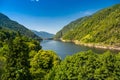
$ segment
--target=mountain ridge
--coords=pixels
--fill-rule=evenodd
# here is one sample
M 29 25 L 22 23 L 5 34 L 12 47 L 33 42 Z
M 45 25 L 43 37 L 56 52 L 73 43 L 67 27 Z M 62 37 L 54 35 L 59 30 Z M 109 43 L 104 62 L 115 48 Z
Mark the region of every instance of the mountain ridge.
M 116 4 L 118 5 L 114 5 L 110 7 L 103 9 L 95 13 L 81 23 L 76 25 L 78 26 L 72 29 L 74 30 L 71 30 L 67 31 L 64 35 L 60 37 L 61 39 L 61 40 L 70 42 L 74 42 L 76 43 L 75 41 L 77 40 L 77 45 L 78 43 L 81 44 L 90 44 L 99 45 L 101 44 L 103 46 L 107 46 L 120 47 L 120 22 L 119 24 L 120 18 L 120 4 Z
M 38 36 L 42 38 L 43 39 L 47 39 L 55 37 L 54 36 L 54 34 L 43 31 L 42 31 L 30 30 L 33 32 Z
M 21 34 L 30 38 L 41 40 L 43 40 L 35 34 L 27 28 L 24 26 L 15 21 L 12 20 L 8 17 L 2 13 L 0 13 L 0 26 L 4 28 L 5 28 L 16 31 L 20 32 Z

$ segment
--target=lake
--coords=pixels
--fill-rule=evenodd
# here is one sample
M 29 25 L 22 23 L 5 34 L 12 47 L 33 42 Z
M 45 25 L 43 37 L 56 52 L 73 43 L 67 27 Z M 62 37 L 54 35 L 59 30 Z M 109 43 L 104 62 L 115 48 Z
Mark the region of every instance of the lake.
M 91 50 L 97 53 L 102 53 L 108 50 L 102 49 L 92 48 L 84 46 L 78 45 L 73 44 L 75 43 L 67 43 L 59 41 L 51 40 L 43 40 L 41 43 L 42 49 L 47 50 L 51 50 L 55 51 L 63 60 L 67 55 L 71 55 L 74 54 L 78 52 Z M 117 52 L 119 51 L 114 51 L 110 50 L 113 52 Z

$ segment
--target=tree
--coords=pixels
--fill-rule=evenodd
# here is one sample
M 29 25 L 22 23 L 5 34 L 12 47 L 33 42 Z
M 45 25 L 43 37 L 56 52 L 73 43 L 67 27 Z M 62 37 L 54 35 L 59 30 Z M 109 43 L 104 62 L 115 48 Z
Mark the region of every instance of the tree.
M 54 66 L 58 65 L 60 63 L 60 59 L 56 54 L 55 52 L 47 50 L 46 51 L 44 50 L 40 50 L 33 58 L 33 60 L 32 58 L 30 64 L 31 66 L 30 71 L 32 75 L 34 80 L 44 80 L 45 75 L 49 73 L 49 72 L 52 68 Z
M 91 51 L 87 51 L 89 52 L 83 52 L 77 53 L 71 56 L 66 57 L 60 64 L 61 65 L 58 65 L 52 68 L 52 69 L 49 73 L 46 80 L 120 80 L 120 54 L 114 54 L 110 52 L 106 52 L 102 54 L 97 54 Z
M 29 64 L 29 60 L 28 62 L 29 56 L 29 49 L 24 40 L 21 36 L 17 36 L 14 40 L 9 40 L 8 47 L 8 51 L 5 55 L 6 60 L 5 71 L 5 72 L 2 77 L 2 80 L 31 80 L 31 76 L 29 72 L 29 66 L 30 68 Z
M 0 80 L 3 79 L 1 77 L 4 72 L 3 66 L 6 64 L 4 64 L 5 62 L 5 58 L 4 57 L 0 55 Z

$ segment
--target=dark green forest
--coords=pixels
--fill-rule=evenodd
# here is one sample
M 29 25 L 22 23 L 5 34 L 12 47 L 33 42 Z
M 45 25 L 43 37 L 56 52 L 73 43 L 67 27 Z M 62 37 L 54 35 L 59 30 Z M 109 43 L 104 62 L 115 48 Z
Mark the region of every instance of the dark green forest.
M 119 48 L 120 42 L 120 21 L 119 23 L 120 19 L 120 4 L 116 4 L 118 5 L 115 5 L 111 7 L 103 9 L 99 11 L 88 17 L 81 18 L 71 23 L 66 26 L 56 34 L 55 38 L 61 38 L 65 40 L 77 40 L 81 43 L 92 43 L 108 45 L 118 46 Z

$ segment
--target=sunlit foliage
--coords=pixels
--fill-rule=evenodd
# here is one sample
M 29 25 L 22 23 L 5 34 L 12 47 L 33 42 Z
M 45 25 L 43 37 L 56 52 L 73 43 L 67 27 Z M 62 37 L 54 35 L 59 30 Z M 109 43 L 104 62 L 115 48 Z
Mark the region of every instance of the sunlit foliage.
M 110 52 L 106 52 L 102 54 L 97 54 L 91 51 L 87 51 L 89 52 L 83 52 L 77 53 L 72 56 L 69 56 L 64 59 L 61 63 L 61 64 L 56 67 L 56 66 L 51 70 L 51 74 L 50 72 L 48 77 L 47 75 L 47 80 L 119 80 L 120 78 L 120 54 L 114 54 Z

